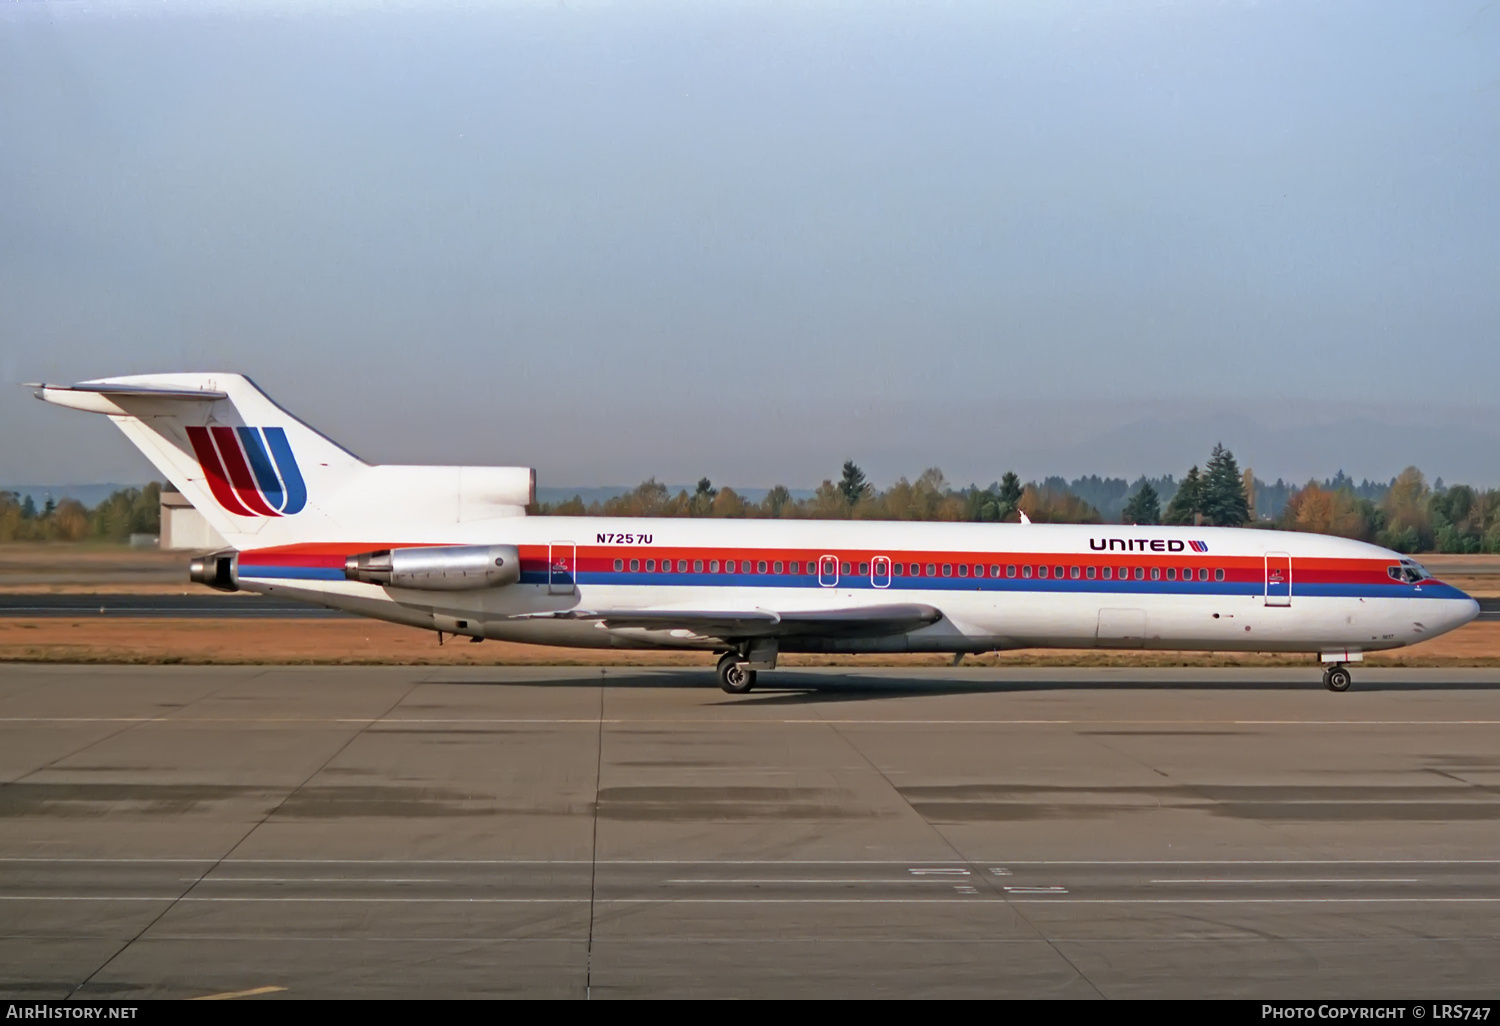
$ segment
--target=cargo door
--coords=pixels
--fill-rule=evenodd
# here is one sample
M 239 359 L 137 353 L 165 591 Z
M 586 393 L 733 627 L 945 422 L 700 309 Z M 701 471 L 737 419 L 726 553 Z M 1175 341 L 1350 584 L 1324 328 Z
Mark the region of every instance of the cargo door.
M 1289 553 L 1267 553 L 1265 557 L 1265 598 L 1264 602 L 1266 606 L 1290 606 L 1292 597 L 1292 574 L 1291 559 Z
M 562 595 L 576 593 L 576 545 L 571 541 L 555 541 L 549 544 L 548 573 L 548 593 Z
M 1105 608 L 1099 610 L 1096 636 L 1097 646 L 1108 648 L 1137 648 L 1144 647 L 1146 632 L 1146 612 L 1142 609 Z

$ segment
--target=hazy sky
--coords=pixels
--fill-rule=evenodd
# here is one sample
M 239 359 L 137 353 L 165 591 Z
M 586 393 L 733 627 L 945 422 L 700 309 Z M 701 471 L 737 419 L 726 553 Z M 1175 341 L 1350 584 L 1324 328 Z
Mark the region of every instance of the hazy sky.
M 1500 483 L 1500 2 L 1463 2 L 693 2 L 350 3 L 4 4 L 0 22 L 0 484 L 145 479 L 149 467 L 103 419 L 44 407 L 13 383 L 180 369 L 243 371 L 308 421 L 372 461 L 533 464 L 543 485 L 633 483 L 644 478 L 810 486 L 853 456 L 881 483 L 938 464 L 955 480 L 988 482 L 1003 473 L 1180 473 L 1220 438 L 1262 476 L 1392 475 L 1411 461 L 1447 478 Z

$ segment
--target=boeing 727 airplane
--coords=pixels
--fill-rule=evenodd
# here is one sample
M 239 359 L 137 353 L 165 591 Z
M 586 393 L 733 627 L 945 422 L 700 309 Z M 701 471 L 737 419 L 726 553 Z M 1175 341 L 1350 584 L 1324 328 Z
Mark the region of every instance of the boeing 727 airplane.
M 1478 603 L 1400 554 L 1366 543 L 1328 536 L 1235 528 L 845 521 L 527 517 L 536 482 L 531 468 L 369 465 L 282 410 L 243 375 L 181 373 L 32 386 L 47 403 L 108 415 L 233 547 L 192 561 L 191 579 L 214 588 L 274 594 L 441 633 L 568 647 L 689 649 L 719 654 L 718 681 L 728 693 L 747 693 L 783 653 L 973 653 L 1020 648 L 1135 649 L 1305 653 L 1325 663 L 1324 684 L 1336 692 L 1350 687 L 1348 665 L 1369 652 L 1400 648 L 1453 630 L 1478 616 Z

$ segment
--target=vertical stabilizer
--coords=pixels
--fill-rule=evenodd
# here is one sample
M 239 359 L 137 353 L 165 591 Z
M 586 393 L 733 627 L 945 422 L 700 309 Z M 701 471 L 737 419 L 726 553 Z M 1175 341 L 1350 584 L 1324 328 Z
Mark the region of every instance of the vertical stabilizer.
M 340 525 L 328 514 L 328 499 L 342 491 L 367 465 L 279 407 L 242 374 L 190 373 L 132 376 L 94 380 L 69 386 L 37 385 L 36 397 L 61 406 L 106 414 L 229 543 L 238 548 L 290 543 L 333 535 Z

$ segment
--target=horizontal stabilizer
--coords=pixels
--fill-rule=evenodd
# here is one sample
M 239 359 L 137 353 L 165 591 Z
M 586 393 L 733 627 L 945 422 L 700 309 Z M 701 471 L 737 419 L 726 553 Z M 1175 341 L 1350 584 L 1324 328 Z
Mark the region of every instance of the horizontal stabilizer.
M 228 393 L 210 389 L 158 387 L 103 382 L 60 385 L 41 383 L 29 383 L 23 387 L 35 388 L 34 396 L 47 402 L 63 398 L 62 393 L 86 393 L 119 397 L 203 401 L 216 401 L 228 398 Z M 63 401 L 60 405 L 70 405 Z

